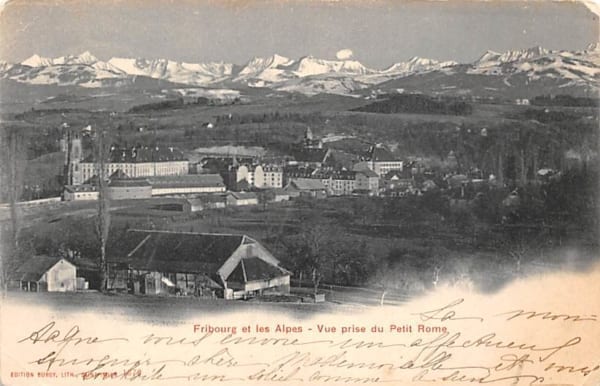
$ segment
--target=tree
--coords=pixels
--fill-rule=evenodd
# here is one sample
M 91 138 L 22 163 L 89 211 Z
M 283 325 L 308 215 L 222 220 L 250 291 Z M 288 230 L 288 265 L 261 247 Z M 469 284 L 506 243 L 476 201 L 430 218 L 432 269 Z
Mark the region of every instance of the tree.
M 340 282 L 344 285 L 360 285 L 365 283 L 368 277 L 374 269 L 374 258 L 364 241 L 344 240 L 340 240 L 340 242 L 332 245 L 331 253 L 334 257 L 333 262 L 333 274 L 334 282 Z
M 298 234 L 286 240 L 285 244 L 292 266 L 302 279 L 303 274 L 307 273 L 311 279 L 315 294 L 317 294 L 320 283 L 323 277 L 323 273 L 327 252 L 330 229 L 323 224 L 319 219 L 313 216 L 308 216 L 301 220 L 301 228 Z
M 100 255 L 99 266 L 101 282 L 100 288 L 103 292 L 107 290 L 107 275 L 106 248 L 110 226 L 110 214 L 109 201 L 107 196 L 106 187 L 105 165 L 109 154 L 109 149 L 106 143 L 105 132 L 104 128 L 97 130 L 94 145 L 94 155 L 96 160 L 97 174 L 98 202 L 96 220 L 96 229 L 98 238 L 100 245 Z
M 10 238 L 9 245 L 4 247 L 7 248 L 0 253 L 0 288 L 6 289 L 7 281 L 6 276 L 18 254 L 19 248 L 19 230 L 20 230 L 18 205 L 23 189 L 23 180 L 25 167 L 27 162 L 25 158 L 27 141 L 25 133 L 23 129 L 18 127 L 6 127 L 2 129 L 2 155 L 4 159 L 2 161 L 2 178 L 3 194 L 4 198 L 8 199 L 10 208 Z
M 273 201 L 275 197 L 275 193 L 271 190 L 262 190 L 258 192 L 257 191 L 257 196 L 259 204 L 262 206 L 262 212 L 266 211 L 267 204 L 271 201 Z

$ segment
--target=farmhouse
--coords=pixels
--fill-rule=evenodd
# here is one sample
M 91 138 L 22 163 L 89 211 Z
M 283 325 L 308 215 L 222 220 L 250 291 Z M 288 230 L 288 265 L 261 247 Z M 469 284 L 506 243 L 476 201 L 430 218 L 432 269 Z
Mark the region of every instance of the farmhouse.
M 226 199 L 228 206 L 241 206 L 254 205 L 258 205 L 258 197 L 255 193 L 251 192 L 229 192 Z
M 196 233 L 164 231 L 129 230 L 121 242 L 109 251 L 108 264 L 108 288 L 116 290 L 127 290 L 131 292 L 151 295 L 170 294 L 202 295 L 216 291 L 226 299 L 236 299 L 269 292 L 289 293 L 290 272 L 280 266 L 279 261 L 257 241 L 245 235 Z
M 201 211 L 207 209 L 212 209 L 225 208 L 227 204 L 226 195 L 204 195 L 199 197 L 191 198 L 187 199 L 190 205 L 190 210 L 193 212 Z
M 274 189 L 270 190 L 271 197 L 270 195 L 270 201 L 275 202 L 289 201 L 290 199 L 290 194 L 286 191 L 283 189 Z
M 106 190 L 107 192 L 107 197 L 112 200 L 131 199 L 139 199 L 150 198 L 152 195 L 152 187 L 146 179 L 137 179 L 115 178 L 111 177 Z
M 77 269 L 75 265 L 60 257 L 42 256 L 33 256 L 26 261 L 9 276 L 12 288 L 19 288 L 24 291 L 39 292 L 60 292 L 75 291 L 77 283 L 76 273 Z
M 80 185 L 64 185 L 63 196 L 64 201 L 70 201 L 93 200 L 98 200 L 98 193 L 96 186 L 89 184 L 84 184 Z
M 292 197 L 296 197 L 301 196 L 301 197 L 324 198 L 327 196 L 327 188 L 321 180 L 310 178 L 293 178 L 290 182 L 284 189 Z

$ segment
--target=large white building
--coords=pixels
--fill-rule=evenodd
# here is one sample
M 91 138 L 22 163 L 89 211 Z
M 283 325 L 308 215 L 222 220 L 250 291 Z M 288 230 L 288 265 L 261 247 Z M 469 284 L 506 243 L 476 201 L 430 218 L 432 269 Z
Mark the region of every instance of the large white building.
M 119 148 L 115 147 L 111 148 L 110 154 L 104 164 L 104 175 L 107 177 L 120 170 L 128 176 L 132 178 L 162 176 L 187 175 L 189 171 L 189 162 L 180 150 L 172 147 L 159 147 L 138 146 L 129 148 Z M 93 157 L 89 157 L 74 166 L 73 174 L 80 173 L 80 178 L 73 178 L 74 182 L 79 181 L 83 182 L 87 181 L 91 178 L 100 174 L 100 163 L 96 161 Z
M 403 170 L 403 161 L 399 160 L 386 148 L 382 144 L 378 144 L 371 147 L 368 154 L 366 158 L 366 166 L 371 170 L 375 172 L 380 177 L 384 175 L 388 172 L 392 170 Z
M 328 195 L 340 196 L 345 195 L 351 195 L 356 189 L 356 172 L 352 171 L 330 170 L 318 170 L 313 174 L 312 178 L 319 179 L 327 188 Z
M 221 176 L 217 174 L 202 174 L 200 175 L 170 176 L 162 176 L 148 177 L 147 180 L 152 188 L 152 196 L 199 194 L 204 193 L 223 193 L 227 190 Z
M 137 199 L 150 198 L 154 196 L 178 196 L 196 194 L 223 193 L 227 191 L 221 176 L 217 174 L 203 174 L 199 175 L 163 176 L 156 176 L 141 178 L 131 178 L 121 175 L 120 177 L 112 176 L 106 188 L 107 197 L 112 200 L 129 199 Z M 97 200 L 99 197 L 98 187 L 91 184 L 84 184 L 80 185 L 67 185 L 64 190 L 63 195 L 65 201 L 83 200 Z
M 237 166 L 232 166 L 228 173 L 228 182 L 230 189 L 237 190 L 243 185 L 242 182 L 245 181 L 248 187 L 267 188 L 283 188 L 283 170 L 281 167 L 273 165 L 239 165 Z
M 261 188 L 283 188 L 283 171 L 281 167 L 273 165 L 257 165 L 254 169 L 254 186 Z

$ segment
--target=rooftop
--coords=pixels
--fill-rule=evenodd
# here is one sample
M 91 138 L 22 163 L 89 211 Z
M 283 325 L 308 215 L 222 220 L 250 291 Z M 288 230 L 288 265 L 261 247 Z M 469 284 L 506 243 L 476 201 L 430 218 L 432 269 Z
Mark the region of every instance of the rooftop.
M 225 187 L 222 177 L 218 174 L 191 174 L 189 175 L 163 176 L 152 176 L 145 179 L 155 188 L 182 187 Z
M 118 241 L 113 243 L 107 254 L 109 263 L 126 263 L 134 269 L 175 273 L 180 272 L 214 274 L 242 243 L 247 243 L 249 239 L 244 235 L 183 232 L 144 230 L 130 230 Z
M 26 260 L 15 272 L 10 275 L 13 280 L 30 281 L 39 281 L 46 272 L 60 261 L 63 257 L 40 255 L 36 256 L 33 256 Z
M 242 258 L 237 266 L 228 277 L 228 280 L 240 283 L 242 283 L 259 280 L 268 280 L 280 276 L 283 272 L 281 269 L 266 262 L 257 257 L 251 257 L 247 258 Z
M 228 192 L 228 195 L 232 196 L 237 199 L 256 199 L 257 197 L 257 195 L 255 193 L 251 192 Z
M 290 183 L 296 188 L 300 190 L 326 190 L 325 185 L 321 181 L 317 179 L 307 178 L 294 178 Z
M 155 146 L 143 146 L 140 145 L 126 148 L 112 146 L 106 162 L 115 163 L 133 163 L 160 162 L 184 161 L 186 160 L 183 153 L 178 149 L 173 147 Z M 94 162 L 95 158 L 91 155 L 82 162 Z
M 386 162 L 399 161 L 387 148 L 382 145 L 378 145 L 370 147 L 367 159 L 377 162 Z
M 356 172 L 352 171 L 344 170 L 330 170 L 323 169 L 316 171 L 313 175 L 314 178 L 322 179 L 326 179 L 330 178 L 336 180 L 354 180 L 356 176 Z
M 147 179 L 111 179 L 108 185 L 110 187 L 136 187 L 151 186 Z
M 366 168 L 368 169 L 361 169 L 355 172 L 358 174 L 361 174 L 367 177 L 378 177 L 377 173 L 376 173 L 370 169 Z
M 82 192 L 96 192 L 97 190 L 96 186 L 91 184 L 84 184 L 80 185 L 65 185 L 64 188 L 67 192 L 71 193 Z

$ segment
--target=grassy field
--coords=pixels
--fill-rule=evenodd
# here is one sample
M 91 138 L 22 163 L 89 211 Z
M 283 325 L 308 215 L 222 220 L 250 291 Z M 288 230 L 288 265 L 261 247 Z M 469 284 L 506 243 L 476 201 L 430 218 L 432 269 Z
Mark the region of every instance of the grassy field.
M 559 270 L 584 271 L 599 257 L 596 245 L 587 245 L 581 241 L 565 241 L 563 245 L 554 245 L 518 250 L 512 247 L 497 247 L 474 244 L 475 239 L 456 230 L 441 228 L 418 231 L 420 224 L 412 222 L 402 225 L 402 221 L 382 225 L 377 225 L 359 219 L 343 220 L 339 216 L 343 208 L 348 208 L 353 200 L 345 198 L 331 198 L 304 205 L 289 203 L 270 204 L 264 211 L 262 206 L 189 213 L 152 209 L 159 201 L 178 201 L 173 199 L 116 201 L 111 204 L 111 226 L 119 231 L 129 228 L 177 230 L 187 232 L 208 232 L 246 234 L 260 241 L 288 267 L 293 266 L 285 246 L 288 239 L 305 231 L 304 219 L 319 218 L 318 227 L 328 234 L 333 242 L 340 244 L 363 245 L 376 263 L 385 260 L 392 250 L 436 260 L 441 268 L 440 283 L 494 292 L 516 278 Z M 96 202 L 71 202 L 55 204 L 46 208 L 36 208 L 22 214 L 22 236 L 29 240 L 47 243 L 51 239 L 53 245 L 69 244 L 82 245 L 81 239 L 94 239 Z M 336 269 L 333 262 L 324 261 L 323 289 L 328 293 L 328 300 L 344 304 L 377 304 L 381 293 L 381 283 L 376 277 L 366 278 L 360 286 L 371 288 L 366 290 L 329 287 L 327 277 Z M 417 296 L 431 288 L 407 279 L 407 285 L 389 291 L 399 297 L 393 301 L 401 301 L 407 297 Z M 516 251 L 523 257 L 517 264 L 513 255 Z

